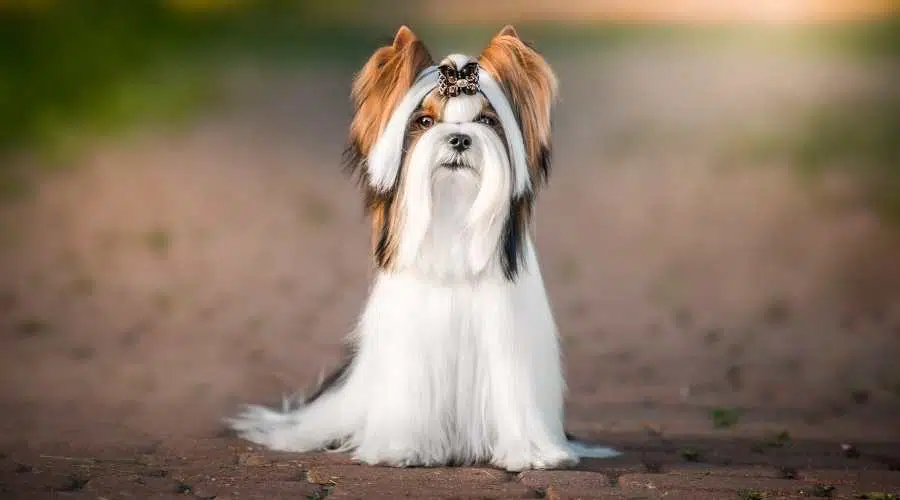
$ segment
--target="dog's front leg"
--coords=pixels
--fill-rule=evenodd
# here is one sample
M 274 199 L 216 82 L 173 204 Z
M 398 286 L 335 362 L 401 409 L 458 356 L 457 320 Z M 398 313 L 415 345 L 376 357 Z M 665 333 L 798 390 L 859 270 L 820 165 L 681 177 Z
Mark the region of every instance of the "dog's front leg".
M 564 383 L 555 325 L 539 277 L 522 276 L 519 282 L 487 287 L 480 298 L 483 351 L 489 368 L 488 373 L 491 398 L 489 404 L 495 437 L 491 461 L 493 465 L 512 471 L 568 467 L 577 463 L 578 457 L 568 445 L 563 428 L 563 399 Z
M 448 307 L 451 292 L 440 287 L 434 287 L 404 275 L 383 275 L 378 280 L 360 325 L 360 341 L 357 362 L 357 381 L 366 388 L 359 391 L 367 401 L 364 422 L 356 438 L 357 446 L 353 457 L 365 463 L 398 466 L 423 466 L 442 465 L 447 462 L 450 448 L 447 422 L 451 413 L 453 385 L 449 385 L 454 346 L 449 344 L 452 319 Z

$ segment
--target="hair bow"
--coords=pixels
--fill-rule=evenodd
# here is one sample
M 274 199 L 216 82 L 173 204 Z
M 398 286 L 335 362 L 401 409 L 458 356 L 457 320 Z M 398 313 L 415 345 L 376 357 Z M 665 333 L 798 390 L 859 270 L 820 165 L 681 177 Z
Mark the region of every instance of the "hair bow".
M 478 91 L 478 64 L 475 62 L 470 62 L 457 71 L 452 65 L 446 64 L 440 66 L 439 91 L 440 95 L 447 97 L 455 97 L 462 93 L 469 95 L 475 95 Z

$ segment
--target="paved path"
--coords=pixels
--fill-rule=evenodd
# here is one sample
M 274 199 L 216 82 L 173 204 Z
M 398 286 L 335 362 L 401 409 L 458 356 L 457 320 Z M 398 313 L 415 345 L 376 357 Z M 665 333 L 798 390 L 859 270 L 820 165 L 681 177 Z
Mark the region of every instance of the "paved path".
M 518 474 L 487 468 L 427 468 L 399 469 L 357 465 L 341 454 L 301 455 L 263 451 L 228 437 L 153 443 L 147 446 L 97 454 L 58 447 L 54 450 L 10 452 L 0 458 L 0 498 L 21 499 L 66 498 L 78 499 L 173 498 L 217 499 L 340 498 L 454 498 L 649 499 L 664 498 L 704 500 L 798 498 L 898 498 L 886 495 L 900 494 L 900 457 L 896 445 L 858 443 L 852 448 L 842 448 L 838 443 L 775 441 L 764 443 L 742 440 L 669 440 L 659 435 L 615 436 L 607 441 L 627 451 L 623 457 L 609 460 L 585 460 L 573 471 L 528 471 Z

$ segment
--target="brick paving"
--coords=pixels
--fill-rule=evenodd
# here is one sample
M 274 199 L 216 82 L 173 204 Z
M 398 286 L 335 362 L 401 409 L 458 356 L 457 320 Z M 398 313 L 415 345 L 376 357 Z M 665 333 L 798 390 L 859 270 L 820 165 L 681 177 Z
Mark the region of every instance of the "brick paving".
M 265 451 L 229 437 L 157 442 L 148 446 L 98 453 L 58 445 L 40 450 L 11 449 L 0 458 L 0 498 L 19 499 L 70 498 L 74 499 L 179 498 L 205 499 L 360 498 L 504 499 L 509 498 L 587 499 L 776 499 L 785 498 L 885 499 L 900 498 L 900 447 L 890 443 L 860 443 L 849 455 L 836 443 L 798 441 L 760 452 L 750 441 L 717 438 L 704 440 L 702 456 L 684 452 L 687 446 L 698 447 L 697 441 L 663 440 L 659 437 L 613 436 L 606 439 L 627 452 L 623 457 L 608 460 L 586 459 L 574 470 L 507 472 L 485 467 L 396 469 L 355 464 L 344 454 L 294 454 Z

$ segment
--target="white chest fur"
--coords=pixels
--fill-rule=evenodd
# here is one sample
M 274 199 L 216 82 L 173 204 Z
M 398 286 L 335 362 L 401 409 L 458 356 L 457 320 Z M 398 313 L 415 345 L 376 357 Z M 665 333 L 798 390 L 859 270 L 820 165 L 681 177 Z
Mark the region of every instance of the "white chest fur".
M 456 284 L 434 284 L 405 273 L 379 275 L 358 329 L 359 357 L 345 387 L 367 406 L 350 410 L 361 415 L 363 432 L 357 439 L 359 458 L 371 463 L 383 458 L 381 450 L 400 446 L 399 456 L 412 456 L 412 463 L 444 463 L 449 460 L 468 462 L 491 460 L 516 468 L 533 465 L 534 460 L 550 465 L 569 458 L 562 426 L 562 399 L 563 387 L 555 327 L 531 251 L 529 270 L 515 282 L 496 280 Z M 521 457 L 530 463 L 509 464 L 507 456 Z M 374 381 L 380 389 L 373 392 Z
M 412 237 L 402 238 L 396 268 L 432 282 L 460 283 L 473 281 L 483 269 L 475 269 L 471 257 L 473 246 L 480 243 L 479 227 L 470 222 L 470 213 L 472 205 L 479 192 L 479 174 L 472 170 L 452 171 L 445 169 L 438 169 L 432 173 L 432 185 L 430 191 L 429 213 L 423 213 L 421 202 L 408 204 L 405 216 L 412 226 L 425 228 L 418 242 Z

